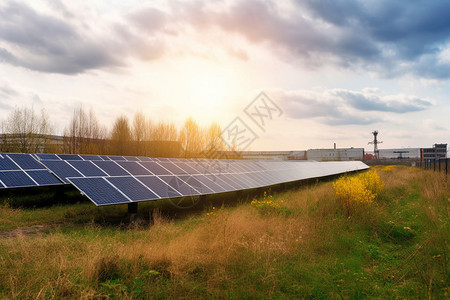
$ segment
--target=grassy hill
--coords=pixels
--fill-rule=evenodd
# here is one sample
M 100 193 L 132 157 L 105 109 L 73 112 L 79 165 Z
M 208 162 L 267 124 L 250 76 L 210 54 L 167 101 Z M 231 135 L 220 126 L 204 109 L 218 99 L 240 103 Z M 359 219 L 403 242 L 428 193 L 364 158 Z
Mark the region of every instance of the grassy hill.
M 328 298 L 332 299 L 372 297 L 377 298 L 449 298 L 449 203 L 450 195 L 448 179 L 441 174 L 403 166 L 391 167 L 375 167 L 386 186 L 374 202 L 354 206 L 349 213 L 336 199 L 332 182 L 319 183 L 280 193 L 267 192 L 256 199 L 220 203 L 204 204 L 201 210 L 176 215 L 164 206 L 153 215 L 154 223 L 150 226 L 145 220 L 131 224 L 122 221 L 126 212 L 126 206 L 98 208 L 89 203 L 36 208 L 12 208 L 6 204 L 0 206 L 0 298 L 7 298 L 286 298 Z M 145 217 L 157 204 L 140 205 L 140 211 Z

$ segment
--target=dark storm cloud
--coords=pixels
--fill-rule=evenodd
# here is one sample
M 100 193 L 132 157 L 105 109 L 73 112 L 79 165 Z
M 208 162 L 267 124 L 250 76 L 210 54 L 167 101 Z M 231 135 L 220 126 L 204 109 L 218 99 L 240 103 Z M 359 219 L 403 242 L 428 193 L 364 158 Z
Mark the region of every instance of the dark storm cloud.
M 383 118 L 379 112 L 398 114 L 424 110 L 428 108 L 432 105 L 430 101 L 411 96 L 400 95 L 382 96 L 374 94 L 372 90 L 368 89 L 362 92 L 339 89 L 334 89 L 320 93 L 312 91 L 271 91 L 270 95 L 279 102 L 280 106 L 288 117 L 295 119 L 314 119 L 321 123 L 329 125 L 364 125 L 379 122 Z
M 419 77 L 434 78 L 450 78 L 450 64 L 439 61 L 438 55 L 450 42 L 450 1 L 371 1 L 345 0 L 337 1 L 325 0 L 293 1 L 296 9 L 287 14 L 282 14 L 275 3 L 252 0 L 242 0 L 219 12 L 209 9 L 207 5 L 199 1 L 194 4 L 177 6 L 176 17 L 199 29 L 217 26 L 226 31 L 242 35 L 252 42 L 265 46 L 286 49 L 291 57 L 280 57 L 291 61 L 293 57 L 307 65 L 314 66 L 333 64 L 343 67 L 357 67 L 376 72 L 383 76 L 390 77 L 413 73 Z M 282 56 L 286 52 L 274 52 L 274 55 Z

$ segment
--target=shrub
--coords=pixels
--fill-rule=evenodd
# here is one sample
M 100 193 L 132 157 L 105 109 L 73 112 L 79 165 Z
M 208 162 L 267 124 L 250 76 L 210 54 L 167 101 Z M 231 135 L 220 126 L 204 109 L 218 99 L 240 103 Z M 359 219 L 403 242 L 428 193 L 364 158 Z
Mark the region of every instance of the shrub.
M 340 178 L 333 183 L 333 187 L 335 191 L 337 201 L 345 210 L 348 216 L 351 214 L 355 206 L 371 204 L 376 198 L 378 194 L 383 188 L 384 184 L 375 170 L 371 170 L 356 176 L 344 176 Z

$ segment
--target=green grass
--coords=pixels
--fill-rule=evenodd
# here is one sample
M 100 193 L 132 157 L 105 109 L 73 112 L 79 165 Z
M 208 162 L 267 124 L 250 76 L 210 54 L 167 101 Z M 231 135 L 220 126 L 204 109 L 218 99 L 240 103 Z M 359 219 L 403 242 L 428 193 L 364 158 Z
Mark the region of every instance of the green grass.
M 258 198 L 260 202 L 223 200 L 224 204 L 216 203 L 201 203 L 204 209 L 181 212 L 171 210 L 167 203 L 140 204 L 139 210 L 145 220 L 152 208 L 159 207 L 161 212 L 154 215 L 154 224 L 150 225 L 144 221 L 130 224 L 126 221 L 126 206 L 96 207 L 89 203 L 84 203 L 36 208 L 12 208 L 8 205 L 0 206 L 0 298 L 133 298 L 137 299 L 158 298 L 260 298 L 359 299 L 369 297 L 385 299 L 404 298 L 448 298 L 448 286 L 450 274 L 448 267 L 449 220 L 448 216 L 449 194 L 448 179 L 436 173 L 400 166 L 388 171 L 375 167 L 387 186 L 374 204 L 357 208 L 349 218 L 336 202 L 330 182 L 316 184 L 285 192 L 267 194 Z

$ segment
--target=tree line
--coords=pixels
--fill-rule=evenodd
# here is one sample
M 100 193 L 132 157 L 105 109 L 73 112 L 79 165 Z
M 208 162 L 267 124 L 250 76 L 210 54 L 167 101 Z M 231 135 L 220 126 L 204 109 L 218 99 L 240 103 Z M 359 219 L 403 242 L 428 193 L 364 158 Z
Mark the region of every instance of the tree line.
M 227 149 L 220 136 L 222 131 L 221 126 L 213 121 L 208 127 L 202 127 L 189 116 L 180 129 L 173 122 L 155 121 L 147 117 L 141 112 L 136 112 L 131 120 L 123 115 L 119 116 L 114 120 L 113 125 L 110 129 L 100 123 L 93 109 L 87 110 L 81 105 L 74 109 L 72 116 L 64 130 L 63 136 L 54 136 L 55 130 L 49 120 L 49 116 L 43 108 L 39 113 L 32 107 L 15 108 L 1 124 L 2 137 L 0 141 L 0 152 L 38 153 L 96 154 L 103 155 L 157 156 L 190 158 L 207 156 L 214 152 Z

